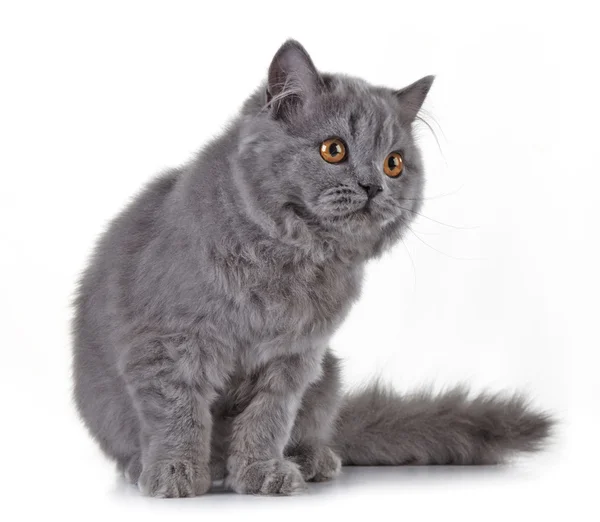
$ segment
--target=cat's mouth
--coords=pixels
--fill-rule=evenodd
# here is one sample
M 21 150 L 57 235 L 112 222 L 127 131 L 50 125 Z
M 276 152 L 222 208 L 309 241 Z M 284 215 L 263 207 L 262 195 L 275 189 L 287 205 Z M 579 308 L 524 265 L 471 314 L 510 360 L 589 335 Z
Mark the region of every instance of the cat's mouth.
M 381 210 L 373 199 L 369 199 L 357 209 L 351 212 L 350 214 L 365 217 L 370 219 L 376 221 L 380 219 L 384 219 L 384 217 Z
M 374 226 L 386 217 L 382 214 L 381 209 L 377 209 L 377 204 L 371 199 L 353 205 L 341 204 L 334 209 L 322 209 L 318 207 L 313 209 L 298 198 L 291 198 L 283 207 L 288 210 L 297 218 L 301 220 L 311 228 L 315 229 L 332 228 L 336 228 L 340 227 L 344 228 L 353 227 L 361 228 L 365 226 L 370 227 Z
M 373 211 L 372 204 L 372 200 L 368 199 L 364 204 L 357 212 L 362 213 L 366 215 L 371 215 Z

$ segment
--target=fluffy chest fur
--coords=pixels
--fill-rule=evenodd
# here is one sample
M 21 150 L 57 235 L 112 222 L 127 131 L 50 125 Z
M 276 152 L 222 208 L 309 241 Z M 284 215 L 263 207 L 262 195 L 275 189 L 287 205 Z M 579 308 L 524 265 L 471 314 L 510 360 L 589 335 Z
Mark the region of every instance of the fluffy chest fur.
M 299 352 L 318 347 L 326 342 L 346 315 L 359 293 L 362 276 L 362 265 L 342 263 L 336 260 L 318 264 L 308 260 L 295 262 L 264 258 L 250 260 L 242 256 L 233 256 L 222 262 L 215 263 L 221 284 L 220 290 L 231 305 L 227 316 L 231 327 L 235 327 L 242 345 L 251 347 L 254 353 L 289 351 Z
M 364 262 L 351 261 L 332 255 L 317 260 L 290 246 L 265 238 L 241 219 L 236 223 L 232 215 L 223 218 L 225 205 L 210 199 L 205 191 L 199 196 L 205 216 L 214 216 L 213 226 L 198 226 L 195 220 L 183 221 L 176 218 L 183 213 L 175 190 L 181 178 L 175 174 L 156 182 L 139 199 L 134 207 L 113 225 L 112 233 L 119 233 L 115 245 L 104 265 L 118 268 L 108 278 L 110 323 L 124 323 L 127 338 L 132 331 L 145 330 L 150 323 L 158 331 L 170 334 L 197 335 L 203 339 L 207 330 L 214 333 L 225 351 L 230 353 L 228 366 L 240 363 L 249 369 L 278 355 L 321 351 L 360 293 Z M 123 339 L 115 339 L 117 345 Z

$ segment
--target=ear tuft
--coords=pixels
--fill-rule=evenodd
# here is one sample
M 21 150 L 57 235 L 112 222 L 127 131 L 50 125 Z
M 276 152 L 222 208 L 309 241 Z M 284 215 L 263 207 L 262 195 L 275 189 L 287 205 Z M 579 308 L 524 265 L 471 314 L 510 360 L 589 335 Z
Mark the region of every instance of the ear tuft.
M 423 104 L 428 93 L 433 83 L 435 77 L 432 74 L 419 80 L 400 90 L 394 92 L 394 93 L 401 105 L 401 109 L 402 115 L 407 121 L 412 122 L 416 117 Z
M 267 101 L 271 106 L 275 117 L 282 117 L 317 92 L 320 80 L 319 75 L 308 53 L 300 43 L 294 40 L 288 40 L 280 48 L 275 55 L 269 68 L 267 90 Z

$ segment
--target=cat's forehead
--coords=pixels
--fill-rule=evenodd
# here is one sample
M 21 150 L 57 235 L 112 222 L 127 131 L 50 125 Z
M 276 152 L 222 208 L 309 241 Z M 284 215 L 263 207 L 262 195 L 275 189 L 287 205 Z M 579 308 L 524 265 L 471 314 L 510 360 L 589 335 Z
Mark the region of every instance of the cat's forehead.
M 370 120 L 372 124 L 376 124 L 379 119 L 383 120 L 395 111 L 393 97 L 385 89 L 374 87 L 362 79 L 339 75 L 324 76 L 324 87 L 322 99 L 325 111 L 356 119 L 362 116 Z
M 336 135 L 348 141 L 359 143 L 371 148 L 388 148 L 403 138 L 406 133 L 402 127 L 398 112 L 397 104 L 391 93 L 384 89 L 374 87 L 361 79 L 344 76 L 325 75 L 323 79 L 325 88 L 311 115 L 315 130 L 324 134 Z

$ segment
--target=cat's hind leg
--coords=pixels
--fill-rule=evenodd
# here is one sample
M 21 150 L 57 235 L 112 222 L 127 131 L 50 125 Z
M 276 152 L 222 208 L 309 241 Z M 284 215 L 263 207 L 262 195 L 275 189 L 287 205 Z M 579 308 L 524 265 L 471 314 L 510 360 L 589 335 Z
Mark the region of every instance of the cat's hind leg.
M 125 459 L 119 459 L 118 464 L 118 469 L 122 472 L 125 479 L 129 484 L 137 485 L 140 476 L 142 471 L 142 467 L 141 454 L 137 454 Z

